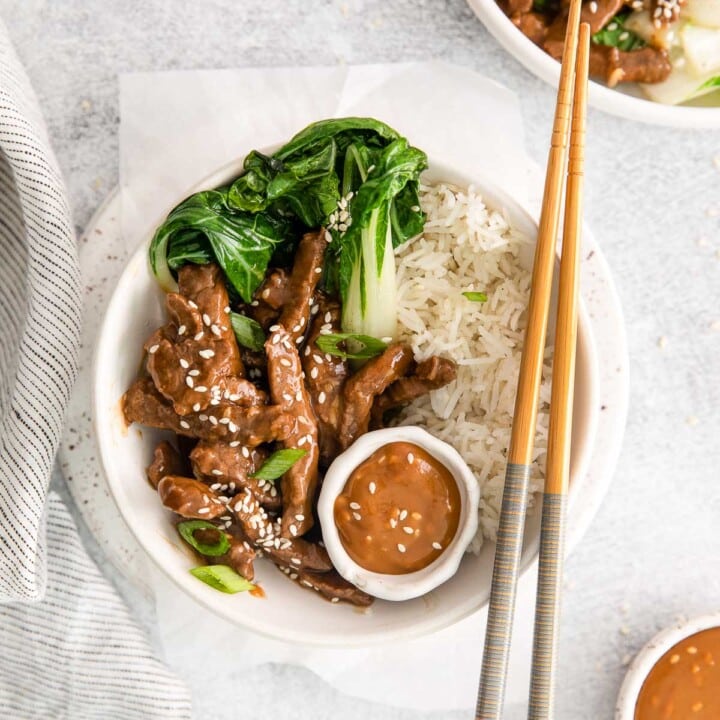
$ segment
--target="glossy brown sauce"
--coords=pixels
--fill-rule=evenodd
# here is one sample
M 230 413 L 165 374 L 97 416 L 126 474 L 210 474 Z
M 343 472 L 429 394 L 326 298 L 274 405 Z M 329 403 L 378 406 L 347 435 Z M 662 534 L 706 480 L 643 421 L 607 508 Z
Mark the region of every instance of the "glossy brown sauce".
M 386 445 L 375 452 L 352 472 L 342 492 L 335 501 L 334 516 L 343 546 L 355 563 L 370 571 L 385 574 L 405 574 L 425 568 L 435 560 L 451 542 L 458 530 L 461 501 L 456 481 L 446 467 L 421 447 L 408 442 L 394 442 Z
M 678 643 L 665 653 L 650 671 L 640 691 L 635 711 L 635 720 L 717 720 L 720 716 L 720 627 L 702 631 Z

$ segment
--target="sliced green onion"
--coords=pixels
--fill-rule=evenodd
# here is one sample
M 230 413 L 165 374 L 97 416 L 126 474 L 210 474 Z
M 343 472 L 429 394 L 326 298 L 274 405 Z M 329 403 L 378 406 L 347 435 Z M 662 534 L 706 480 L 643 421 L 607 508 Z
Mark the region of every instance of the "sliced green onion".
M 256 321 L 241 314 L 232 312 L 231 315 L 231 322 L 235 336 L 239 344 L 253 351 L 262 351 L 265 343 L 265 335 L 263 329 Z
M 190 570 L 191 574 L 213 588 L 229 594 L 256 589 L 254 585 L 230 567 L 223 565 L 208 565 L 194 568 Z
M 379 339 L 366 335 L 350 333 L 337 333 L 318 336 L 315 343 L 322 352 L 338 356 L 345 359 L 370 359 L 380 354 L 388 347 L 387 343 Z M 338 347 L 341 342 L 349 342 L 352 346 L 352 351 L 348 350 L 343 350 Z
M 214 525 L 208 521 L 200 520 L 191 520 L 181 522 L 177 526 L 179 532 L 182 538 L 199 553 L 203 555 L 212 557 L 224 555 L 230 548 L 230 544 L 226 535 Z M 197 540 L 193 534 L 198 530 L 211 530 L 217 533 L 219 537 L 218 542 L 212 545 L 208 545 Z
M 486 302 L 488 298 L 486 294 L 482 292 L 467 291 L 462 293 L 462 295 L 472 302 Z
M 288 448 L 275 451 L 254 474 L 249 477 L 267 481 L 273 481 L 285 474 L 300 458 L 307 454 L 306 450 L 298 448 Z

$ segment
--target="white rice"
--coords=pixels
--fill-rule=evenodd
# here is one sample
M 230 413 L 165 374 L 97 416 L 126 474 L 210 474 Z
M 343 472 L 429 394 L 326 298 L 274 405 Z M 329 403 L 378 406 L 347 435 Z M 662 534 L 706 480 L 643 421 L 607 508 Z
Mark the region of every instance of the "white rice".
M 414 402 L 400 415 L 401 424 L 418 424 L 455 447 L 473 470 L 481 489 L 478 533 L 470 549 L 478 553 L 485 538 L 495 539 L 499 518 L 522 343 L 530 283 L 530 272 L 519 265 L 520 250 L 531 241 L 512 227 L 501 213 L 487 208 L 472 186 L 466 190 L 443 183 L 421 189 L 422 208 L 428 215 L 423 235 L 397 248 L 399 324 L 400 336 L 411 344 L 418 360 L 437 355 L 453 358 L 458 364 L 457 381 Z M 530 493 L 542 490 L 548 422 L 550 366 L 545 363 Z M 461 294 L 465 291 L 480 291 L 488 296 L 487 302 L 472 302 Z

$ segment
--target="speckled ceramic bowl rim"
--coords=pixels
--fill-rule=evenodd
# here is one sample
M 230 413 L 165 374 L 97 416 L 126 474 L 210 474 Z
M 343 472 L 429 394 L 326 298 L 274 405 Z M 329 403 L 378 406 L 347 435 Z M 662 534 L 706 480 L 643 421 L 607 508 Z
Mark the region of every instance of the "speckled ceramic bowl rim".
M 686 638 L 709 628 L 720 627 L 720 611 L 680 622 L 662 631 L 652 638 L 639 652 L 629 667 L 619 693 L 615 711 L 615 720 L 634 720 L 634 713 L 640 691 L 649 672 L 663 655 L 672 647 Z
M 594 107 L 614 115 L 637 121 L 660 125 L 689 128 L 720 128 L 720 107 L 670 106 L 632 95 L 621 90 L 613 89 L 592 80 L 589 87 L 589 103 Z M 556 87 L 559 79 L 560 63 L 548 55 L 517 28 L 502 11 L 495 0 L 467 0 L 470 6 L 489 31 L 502 46 L 529 70 L 544 81 Z
M 400 426 L 373 431 L 362 436 L 333 461 L 325 476 L 317 507 L 318 514 L 326 547 L 334 566 L 343 577 L 372 595 L 389 601 L 403 601 L 424 595 L 448 580 L 455 574 L 469 545 L 478 530 L 477 508 L 480 498 L 479 484 L 466 462 L 456 449 L 418 426 Z M 406 442 L 413 443 L 425 450 L 449 470 L 458 487 L 461 503 L 458 528 L 450 544 L 430 565 L 418 571 L 403 575 L 389 575 L 368 571 L 352 560 L 341 541 L 334 517 L 334 504 L 354 469 L 384 445 L 392 442 Z

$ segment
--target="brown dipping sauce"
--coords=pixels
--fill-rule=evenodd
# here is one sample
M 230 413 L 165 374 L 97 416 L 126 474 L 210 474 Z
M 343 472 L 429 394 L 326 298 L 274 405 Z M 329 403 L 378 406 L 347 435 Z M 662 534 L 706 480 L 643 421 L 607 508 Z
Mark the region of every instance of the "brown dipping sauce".
M 720 716 L 720 626 L 699 632 L 675 645 L 662 656 L 649 673 L 640 691 L 635 710 L 635 720 L 717 720 Z
M 367 570 L 377 573 L 399 575 L 421 570 L 431 564 L 452 541 L 458 529 L 461 501 L 456 481 L 447 468 L 421 447 L 407 442 L 394 442 L 381 447 L 354 470 L 334 504 L 334 518 L 344 548 L 356 563 Z

